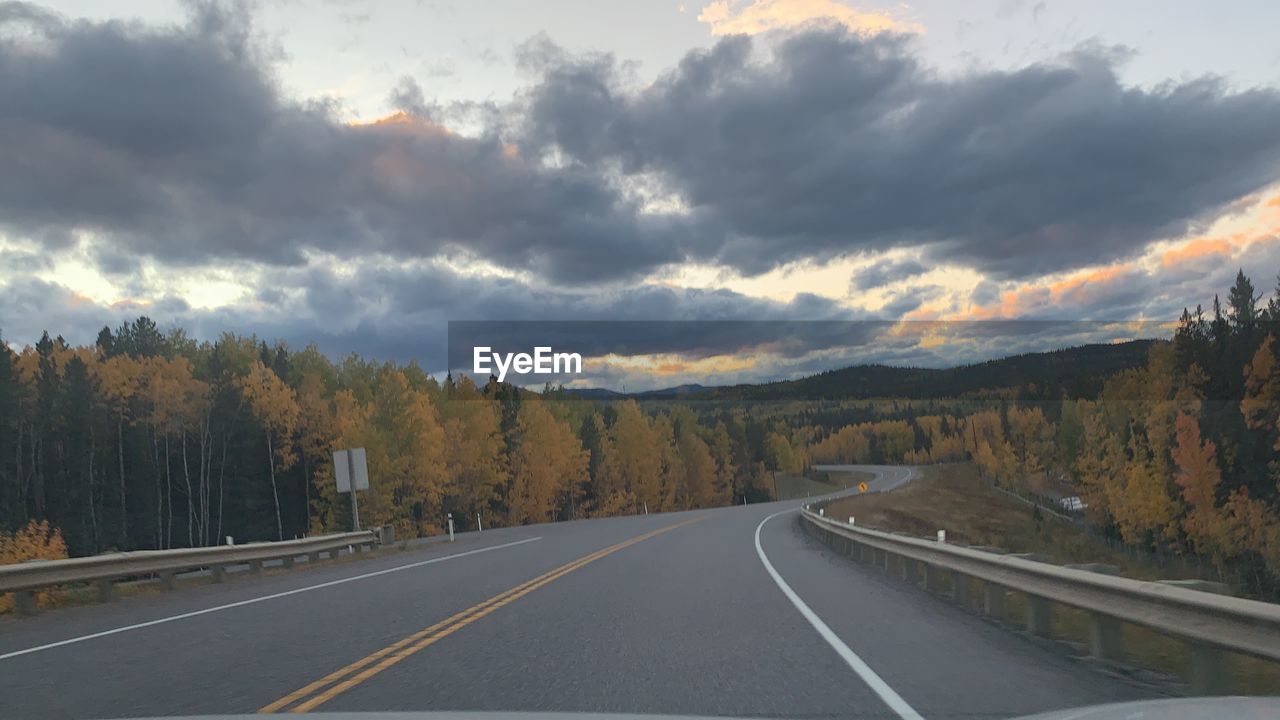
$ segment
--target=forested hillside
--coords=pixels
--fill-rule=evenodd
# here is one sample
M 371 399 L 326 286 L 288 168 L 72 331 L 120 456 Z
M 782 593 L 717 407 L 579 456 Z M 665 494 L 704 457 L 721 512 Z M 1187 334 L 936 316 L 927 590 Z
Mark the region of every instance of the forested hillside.
M 1126 542 L 1165 552 L 1200 554 L 1218 564 L 1248 568 L 1254 590 L 1276 588 L 1280 569 L 1280 292 L 1265 301 L 1241 273 L 1224 306 L 1185 312 L 1171 341 L 1126 346 L 1117 354 L 1091 350 L 1050 355 L 1050 382 L 1008 382 L 991 368 L 1046 367 L 1046 360 L 1011 360 L 953 372 L 958 396 L 849 398 L 837 396 L 754 401 L 722 396 L 621 399 L 582 398 L 562 391 L 527 392 L 508 385 L 434 380 L 418 367 L 378 363 L 351 356 L 334 363 L 312 347 L 302 350 L 231 335 L 199 343 L 178 330 L 162 332 L 146 317 L 102 332 L 93 346 L 73 347 L 47 335 L 17 354 L 0 344 L 0 531 L 44 520 L 59 531 L 71 553 L 213 544 L 230 534 L 241 542 L 347 529 L 350 507 L 334 492 L 330 452 L 341 447 L 367 447 L 372 488 L 360 500 L 365 522 L 394 524 L 402 535 L 438 534 L 449 511 L 468 528 L 479 513 L 487 526 L 711 506 L 770 498 L 773 471 L 799 474 L 814 464 L 975 462 L 992 481 L 1014 489 L 1049 486 L 1083 497 L 1093 523 Z M 992 377 L 992 387 L 974 393 L 973 377 Z M 1136 347 L 1146 359 L 1128 369 L 1126 355 Z M 1109 357 L 1093 370 L 1087 359 Z
M 1154 340 L 1144 339 L 1114 344 L 1093 344 L 1045 352 L 1017 355 L 959 367 L 938 369 L 867 365 L 838 369 L 795 380 L 714 389 L 707 392 L 707 396 L 755 400 L 896 397 L 912 399 L 954 397 L 979 391 L 1034 386 L 1046 398 L 1077 397 L 1096 394 L 1105 378 L 1116 372 L 1141 366 L 1145 362 Z

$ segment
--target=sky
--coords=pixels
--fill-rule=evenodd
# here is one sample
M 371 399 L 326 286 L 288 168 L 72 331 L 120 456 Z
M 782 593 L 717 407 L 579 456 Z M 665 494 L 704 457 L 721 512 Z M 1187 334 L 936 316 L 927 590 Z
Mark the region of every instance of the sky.
M 284 0 L 255 3 L 80 0 L 48 3 L 0 2 L 0 334 L 14 348 L 34 342 L 43 330 L 88 344 L 100 328 L 142 314 L 206 340 L 228 331 L 441 369 L 449 320 L 887 321 L 911 328 L 996 320 L 1094 320 L 1091 337 L 1016 333 L 1008 342 L 938 342 L 934 332 L 897 332 L 896 340 L 766 362 L 698 359 L 698 333 L 673 333 L 658 384 L 769 379 L 861 360 L 940 366 L 1081 339 L 1124 339 L 1138 327 L 1163 329 L 1188 305 L 1209 304 L 1241 268 L 1269 293 L 1280 267 L 1280 52 L 1269 29 L 1280 25 L 1280 4 L 1262 2 L 1203 3 L 985 0 L 888 3 L 805 0 L 450 2 L 443 0 Z

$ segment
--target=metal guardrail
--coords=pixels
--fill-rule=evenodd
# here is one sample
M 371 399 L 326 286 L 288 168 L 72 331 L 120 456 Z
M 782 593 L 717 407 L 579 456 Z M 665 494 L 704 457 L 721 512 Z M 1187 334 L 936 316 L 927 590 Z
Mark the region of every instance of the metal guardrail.
M 1193 691 L 1204 694 L 1221 692 L 1227 683 L 1227 651 L 1280 662 L 1280 605 L 1192 589 L 1214 585 L 1192 581 L 1142 581 L 1084 569 L 1103 566 L 1056 566 L 1030 555 L 1005 554 L 849 525 L 804 507 L 801 522 L 821 533 L 824 541 L 838 551 L 891 571 L 897 570 L 907 581 L 918 582 L 922 573 L 927 589 L 943 590 L 943 573 L 949 575 L 951 596 L 966 605 L 970 604 L 970 578 L 983 582 L 983 607 L 987 614 L 1007 619 L 1006 596 L 1011 590 L 1027 596 L 1026 629 L 1044 637 L 1052 634 L 1052 604 L 1066 605 L 1089 613 L 1089 654 L 1104 660 L 1122 660 L 1121 624 L 1129 623 L 1189 642 L 1192 650 L 1191 684 Z
M 341 549 L 349 546 L 358 552 L 379 542 L 380 534 L 370 531 L 326 535 L 293 540 L 198 548 L 124 552 L 62 560 L 36 561 L 0 566 L 0 593 L 14 592 L 17 614 L 26 615 L 36 613 L 35 590 L 60 585 L 78 583 L 95 583 L 101 602 L 115 598 L 114 585 L 117 580 L 141 576 L 159 575 L 162 587 L 173 588 L 176 573 L 209 567 L 212 582 L 222 582 L 226 566 L 249 564 L 251 572 L 259 572 L 265 560 L 282 560 L 286 568 L 291 567 L 297 557 L 307 556 L 309 562 L 317 562 L 323 552 L 331 558 Z

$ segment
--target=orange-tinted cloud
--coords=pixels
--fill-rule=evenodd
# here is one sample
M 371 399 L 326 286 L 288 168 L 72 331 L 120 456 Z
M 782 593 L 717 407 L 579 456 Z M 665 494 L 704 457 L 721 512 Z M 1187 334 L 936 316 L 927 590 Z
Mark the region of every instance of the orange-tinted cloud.
M 1121 263 L 1077 274 L 1048 284 L 1026 284 L 1002 294 L 998 303 L 992 305 L 973 307 L 953 319 L 979 320 L 1021 317 L 1034 310 L 1053 305 L 1086 305 L 1113 291 L 1128 280 L 1138 269 L 1131 263 Z
M 1189 242 L 1182 246 L 1165 252 L 1160 259 L 1161 265 L 1166 268 L 1214 256 L 1229 258 L 1232 254 L 1233 248 L 1232 244 L 1223 238 L 1199 238 Z
M 391 131 L 397 134 L 414 137 L 437 138 L 452 137 L 453 133 L 446 127 L 426 118 L 400 111 L 369 122 L 361 122 L 357 121 L 349 122 L 348 126 L 355 129 L 374 129 L 384 131 Z
M 923 25 L 898 19 L 884 11 L 864 11 L 835 0 L 752 0 L 744 5 L 743 1 L 717 0 L 703 7 L 697 19 L 709 25 L 714 36 L 741 34 L 753 35 L 773 30 L 792 28 L 813 23 L 830 23 L 841 24 L 856 32 L 869 35 L 886 32 L 919 33 L 924 31 Z

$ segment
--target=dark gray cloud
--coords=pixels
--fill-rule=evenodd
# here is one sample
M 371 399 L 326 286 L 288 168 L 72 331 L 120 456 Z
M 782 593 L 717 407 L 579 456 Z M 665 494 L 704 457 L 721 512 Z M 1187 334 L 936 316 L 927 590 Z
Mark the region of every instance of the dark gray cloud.
M 934 285 L 925 285 L 909 287 L 892 295 L 890 299 L 877 313 L 882 317 L 888 319 L 897 319 L 918 308 L 925 302 L 939 297 L 946 291 L 942 286 Z
M 757 365 L 716 375 L 681 378 L 706 383 L 756 382 L 801 376 L 861 363 L 945 367 L 1019 353 L 1133 336 L 1158 336 L 1166 333 L 1153 325 L 1135 331 L 1132 323 L 1107 324 L 1064 320 L 900 323 L 865 318 L 808 295 L 785 304 L 749 298 L 723 290 L 704 292 L 644 286 L 611 293 L 590 305 L 573 292 L 549 291 L 541 294 L 517 282 L 496 283 L 439 272 L 390 269 L 364 272 L 346 278 L 325 272 L 286 271 L 279 279 L 280 290 L 258 294 L 265 307 L 240 306 L 208 310 L 191 308 L 179 298 L 165 297 L 151 303 L 95 304 L 58 284 L 24 277 L 0 286 L 0 308 L 4 308 L 3 340 L 20 345 L 34 342 L 44 330 L 78 344 L 92 343 L 98 330 L 146 313 L 164 328 L 182 327 L 195 339 L 214 339 L 227 330 L 268 340 L 283 340 L 296 349 L 312 344 L 335 359 L 355 351 L 368 358 L 418 363 L 431 372 L 445 371 L 450 318 L 519 318 L 517 322 L 472 323 L 457 341 L 481 341 L 503 351 L 528 351 L 534 344 L 548 344 L 562 351 L 629 354 L 672 353 L 688 359 L 723 354 L 757 358 Z M 593 385 L 638 389 L 672 384 L 661 377 L 596 367 L 588 377 Z M 542 322 L 546 311 L 583 320 Z M 672 307 L 682 308 L 693 321 L 673 321 Z M 318 282 L 297 296 L 300 281 Z
M 970 301 L 975 304 L 982 306 L 989 305 L 999 299 L 999 295 L 1000 289 L 998 284 L 989 280 L 985 280 L 980 282 L 975 286 L 970 295 Z
M 572 282 L 629 276 L 681 258 L 681 249 L 709 230 L 702 219 L 647 214 L 604 184 L 596 171 L 579 168 L 552 169 L 514 156 L 493 131 L 472 138 L 455 135 L 425 115 L 405 115 L 392 122 L 356 127 L 338 122 L 330 105 L 291 101 L 282 95 L 267 56 L 255 46 L 248 16 L 235 7 L 200 5 L 187 26 L 154 28 L 126 23 L 70 22 L 25 6 L 4 5 L 0 23 L 25 23 L 33 34 L 4 33 L 0 38 L 0 153 L 8 167 L 0 176 L 0 229 L 59 247 L 67 246 L 81 229 L 96 232 L 121 253 L 149 255 L 169 264 L 198 264 L 238 257 L 276 264 L 300 264 L 307 249 L 318 249 L 352 257 L 377 253 L 401 257 L 421 257 L 462 250 L 506 266 L 527 268 L 549 279 Z M 398 91 L 402 99 L 422 101 L 409 88 Z
M 889 259 L 883 259 L 854 273 L 851 280 L 851 290 L 856 291 L 873 289 L 918 275 L 928 271 L 923 265 L 913 260 L 905 260 L 897 261 Z
M 0 232 L 33 239 L 57 252 L 88 230 L 111 246 L 98 254 L 108 272 L 125 272 L 128 257 L 151 256 L 170 265 L 198 265 L 235 259 L 298 267 L 313 249 L 350 257 L 420 258 L 460 252 L 530 272 L 560 287 L 632 278 L 683 260 L 718 262 L 751 274 L 788 262 L 919 246 L 929 261 L 949 260 L 997 275 L 1021 277 L 1129 256 L 1154 238 L 1174 233 L 1277 177 L 1280 99 L 1274 90 L 1234 92 L 1210 78 L 1145 90 L 1123 86 L 1116 76 L 1116 53 L 1085 49 L 1057 64 L 941 77 L 919 64 L 907 39 L 865 38 L 828 28 L 792 35 L 765 54 L 749 38 L 732 37 L 690 54 L 650 86 L 637 91 L 633 67 L 606 54 L 574 56 L 540 39 L 523 46 L 519 60 L 533 83 L 514 105 L 435 106 L 409 83 L 392 95 L 410 113 L 393 122 L 354 127 L 341 123 L 331 104 L 293 100 L 283 92 L 243 5 L 195 4 L 191 21 L 181 27 L 66 20 L 28 3 L 0 3 L 0 26 L 20 25 L 31 32 L 0 32 Z M 689 213 L 646 213 L 629 189 L 654 183 L 689 206 Z M 450 133 L 439 124 L 462 114 L 483 127 L 471 137 Z
M 463 320 L 541 321 L 550 318 L 580 322 L 577 335 L 581 345 L 630 352 L 683 352 L 698 356 L 770 344 L 779 352 L 795 354 L 853 339 L 820 327 L 822 321 L 853 321 L 864 315 L 842 308 L 831 300 L 803 293 L 788 303 L 749 297 L 727 290 L 677 289 L 648 285 L 588 292 L 532 286 L 515 279 L 463 276 L 438 266 L 365 267 L 348 274 L 325 268 L 285 268 L 273 274 L 271 286 L 256 293 L 256 303 L 212 309 L 193 309 L 178 297 L 165 297 L 153 303 L 129 302 L 106 306 L 88 301 L 61 285 L 34 278 L 15 277 L 0 286 L 0 326 L 6 340 L 20 344 L 34 342 L 45 329 L 77 343 L 91 343 L 99 329 L 145 313 L 165 327 L 181 326 L 193 337 L 211 339 L 226 331 L 284 340 L 296 348 L 313 343 L 335 357 L 354 352 L 373 358 L 401 361 L 417 360 L 428 369 L 443 369 L 448 322 Z M 633 328 L 649 322 L 650 332 L 636 338 Z M 779 322 L 797 322 L 800 330 L 785 332 Z M 702 321 L 661 325 L 675 318 Z
M 1023 277 L 1091 265 L 1135 254 L 1154 239 L 1184 232 L 1192 223 L 1280 177 L 1280 96 L 1273 88 L 1236 93 L 1211 77 L 1146 89 L 1125 87 L 1116 74 L 1123 55 L 1107 48 L 1083 48 L 1056 64 L 1038 64 L 1014 72 L 977 70 L 943 78 L 919 64 L 906 37 L 865 38 L 837 29 L 806 32 L 786 39 L 763 59 L 749 37 L 726 38 L 707 51 L 696 51 L 646 89 L 631 93 L 618 82 L 616 66 L 599 58 L 550 60 L 541 83 L 528 97 L 526 141 L 531 148 L 553 148 L 589 168 L 615 162 L 627 173 L 656 173 L 690 205 L 727 225 L 724 239 L 686 250 L 752 273 L 792 260 L 827 257 L 909 246 L 925 248 L 929 259 L 952 261 L 998 275 Z

